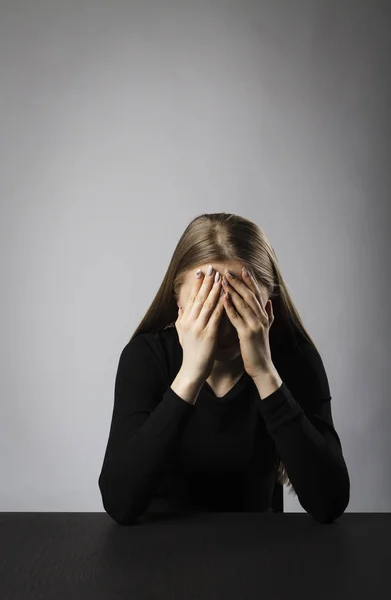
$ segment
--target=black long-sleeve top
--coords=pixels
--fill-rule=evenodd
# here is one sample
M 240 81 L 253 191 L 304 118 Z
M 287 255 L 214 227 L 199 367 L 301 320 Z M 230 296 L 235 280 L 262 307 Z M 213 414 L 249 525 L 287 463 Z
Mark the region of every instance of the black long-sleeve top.
M 129 525 L 145 512 L 170 511 L 184 508 L 213 511 L 269 511 L 280 461 L 284 464 L 291 483 L 301 505 L 316 521 L 330 523 L 345 511 L 350 499 L 350 481 L 339 438 L 332 420 L 329 383 L 320 354 L 308 341 L 271 347 L 272 360 L 283 382 L 277 390 L 262 400 L 252 379 L 245 372 L 230 391 L 222 397 L 217 397 L 208 383 L 204 382 L 195 405 L 186 402 L 170 388 L 181 366 L 183 355 L 176 328 L 172 327 L 155 332 L 139 334 L 126 344 L 120 356 L 115 383 L 113 412 L 106 450 L 98 483 L 105 511 L 119 524 Z

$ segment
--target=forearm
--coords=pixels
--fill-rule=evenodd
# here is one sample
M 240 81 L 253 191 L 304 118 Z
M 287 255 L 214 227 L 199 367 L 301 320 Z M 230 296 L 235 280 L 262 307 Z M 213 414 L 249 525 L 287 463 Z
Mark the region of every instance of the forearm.
M 161 401 L 153 412 L 148 416 L 140 416 L 138 429 L 132 434 L 128 434 L 125 424 L 115 418 L 111 436 L 108 443 L 99 480 L 99 484 L 105 509 L 112 518 L 121 524 L 129 524 L 145 511 L 157 489 L 163 468 L 171 454 L 171 448 L 177 438 L 180 424 L 188 411 L 194 410 L 189 402 L 185 402 L 168 388 Z
M 303 508 L 318 520 L 323 521 L 333 520 L 342 514 L 349 501 L 350 482 L 342 451 L 331 425 L 318 418 L 322 434 L 311 422 L 285 385 L 278 386 L 279 378 L 271 374 L 256 384 L 262 400 L 259 404 L 259 409 L 265 420 L 267 430 L 275 442 L 276 450 L 286 469 L 289 478 Z

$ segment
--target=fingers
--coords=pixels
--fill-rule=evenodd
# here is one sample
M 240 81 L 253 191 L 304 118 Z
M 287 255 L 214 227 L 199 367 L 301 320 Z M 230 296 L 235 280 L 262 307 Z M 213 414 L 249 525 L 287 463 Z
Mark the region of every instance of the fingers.
M 206 275 L 205 278 L 210 280 L 206 283 L 205 292 L 202 288 L 200 291 L 201 301 L 205 296 L 205 299 L 201 307 L 198 318 L 204 328 L 205 327 L 212 315 L 217 317 L 222 313 L 223 307 L 218 306 L 222 304 L 224 298 L 220 295 L 222 289 L 221 278 L 221 274 L 217 271 L 210 275 Z
M 201 269 L 197 269 L 194 273 L 193 278 L 194 276 L 194 282 L 192 287 L 188 298 L 185 304 L 180 313 L 182 315 L 191 311 L 194 303 L 197 297 L 199 291 L 203 284 L 204 277 Z
M 200 319 L 201 324 L 205 326 L 214 310 L 218 317 L 223 311 L 224 290 L 221 282 L 222 276 L 219 272 L 214 270 L 213 265 L 210 265 L 205 273 L 198 268 L 194 273 L 194 283 L 185 306 L 179 313 L 180 316 L 186 313 L 193 319 Z
M 204 304 L 207 299 L 212 288 L 213 288 L 214 282 L 215 273 L 212 265 L 209 266 L 205 275 L 202 272 L 202 278 L 203 280 L 201 285 L 196 296 L 193 300 L 191 310 L 192 317 L 196 319 L 198 318 L 203 308 Z

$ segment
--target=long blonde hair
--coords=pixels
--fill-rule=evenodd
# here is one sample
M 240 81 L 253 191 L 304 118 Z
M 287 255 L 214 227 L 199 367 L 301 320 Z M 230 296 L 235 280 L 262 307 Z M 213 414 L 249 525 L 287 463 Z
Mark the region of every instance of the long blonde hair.
M 177 298 L 186 273 L 202 264 L 217 262 L 236 261 L 244 263 L 257 282 L 266 286 L 273 306 L 274 322 L 269 331 L 270 342 L 288 337 L 294 340 L 301 338 L 316 346 L 306 330 L 299 314 L 295 307 L 282 277 L 275 251 L 261 228 L 251 221 L 241 216 L 229 213 L 208 213 L 199 215 L 190 222 L 177 243 L 168 268 L 156 295 L 141 322 L 136 329 L 129 341 L 141 333 L 157 331 L 173 325 L 178 316 Z M 297 495 L 290 481 L 282 461 L 279 461 L 277 479 L 280 484 L 288 487 L 288 492 Z

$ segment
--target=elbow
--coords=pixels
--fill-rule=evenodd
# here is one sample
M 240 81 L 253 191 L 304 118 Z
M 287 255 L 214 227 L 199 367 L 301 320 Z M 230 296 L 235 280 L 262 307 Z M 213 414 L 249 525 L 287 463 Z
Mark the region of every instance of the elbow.
M 327 514 L 326 512 L 326 517 L 324 521 L 326 523 L 331 523 L 341 517 L 345 512 L 350 500 L 350 493 L 349 488 L 345 494 L 340 494 L 333 504 L 332 508 Z
M 130 526 L 136 524 L 138 519 L 140 515 L 133 513 L 133 514 L 128 511 L 126 512 L 115 509 L 113 510 L 108 507 L 104 506 L 105 510 L 108 515 L 119 525 L 124 526 Z
M 331 524 L 337 520 L 344 512 L 345 509 L 339 509 L 334 506 L 327 511 L 321 512 L 315 511 L 311 513 L 314 520 L 320 523 L 325 524 Z
M 350 501 L 350 481 L 346 471 L 346 473 L 343 484 L 339 483 L 335 490 L 335 492 L 327 504 L 327 506 L 321 511 L 312 511 L 311 514 L 316 521 L 325 524 L 331 524 L 343 515 Z
M 337 511 L 336 513 L 334 509 L 320 513 L 321 512 L 315 512 L 315 511 L 311 513 L 312 516 L 315 521 L 324 524 L 331 524 L 340 517 L 342 513 L 338 512 Z
M 98 480 L 98 485 L 100 490 L 104 511 L 118 524 L 124 526 L 129 526 L 135 524 L 138 518 L 142 515 L 142 511 L 138 510 L 128 502 L 127 503 L 120 501 L 117 495 L 113 493 L 114 487 L 109 481 L 105 481 L 102 472 Z
M 104 509 L 107 514 L 119 525 L 125 526 L 129 526 L 135 524 L 137 520 L 140 515 L 130 510 L 124 508 L 117 505 L 111 505 L 108 503 L 106 498 L 102 494 L 102 500 Z

